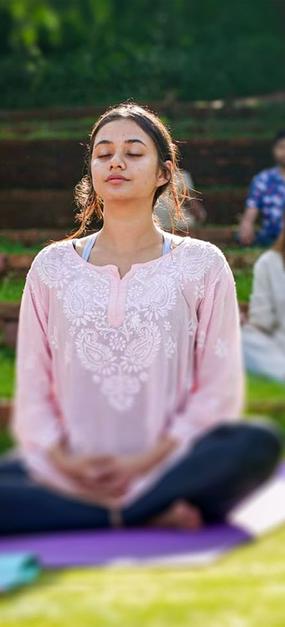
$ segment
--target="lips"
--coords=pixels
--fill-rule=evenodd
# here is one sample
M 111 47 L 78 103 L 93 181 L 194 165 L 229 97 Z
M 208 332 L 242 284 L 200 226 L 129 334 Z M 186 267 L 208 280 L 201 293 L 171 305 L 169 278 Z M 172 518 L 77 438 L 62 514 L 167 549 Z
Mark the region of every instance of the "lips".
M 110 176 L 106 179 L 107 181 L 114 180 L 123 180 L 127 181 L 128 179 L 119 175 L 113 175 L 111 176 Z

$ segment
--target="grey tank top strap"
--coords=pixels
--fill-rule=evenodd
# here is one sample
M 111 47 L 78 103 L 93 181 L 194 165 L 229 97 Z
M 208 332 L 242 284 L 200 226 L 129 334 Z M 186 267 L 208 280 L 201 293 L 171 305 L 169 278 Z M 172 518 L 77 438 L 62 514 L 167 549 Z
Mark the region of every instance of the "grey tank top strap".
M 93 246 L 97 236 L 97 232 L 95 233 L 94 233 L 86 243 L 83 250 L 82 257 L 84 260 L 88 261 L 88 260 L 90 256 L 91 250 Z
M 171 251 L 171 248 L 172 238 L 169 234 L 167 237 L 163 236 L 163 255 L 166 254 Z
M 95 244 L 96 238 L 98 233 L 96 231 L 90 238 L 86 243 L 83 250 L 82 257 L 84 260 L 88 261 L 94 244 Z M 172 239 L 171 236 L 164 237 L 164 234 L 163 237 L 163 255 L 168 253 L 171 249 L 171 243 Z M 75 241 L 77 240 L 72 240 Z

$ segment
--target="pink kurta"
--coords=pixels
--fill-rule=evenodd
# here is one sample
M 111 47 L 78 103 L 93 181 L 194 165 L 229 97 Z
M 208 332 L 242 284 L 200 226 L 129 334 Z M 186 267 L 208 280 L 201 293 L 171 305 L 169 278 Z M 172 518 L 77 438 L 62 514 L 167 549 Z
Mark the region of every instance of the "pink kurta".
M 49 460 L 47 450 L 64 436 L 72 450 L 81 454 L 135 454 L 152 449 L 163 432 L 173 434 L 179 441 L 178 448 L 153 470 L 134 482 L 126 495 L 112 504 L 128 505 L 132 502 L 158 479 L 202 434 L 222 421 L 238 421 L 244 406 L 244 385 L 239 318 L 234 278 L 224 254 L 213 244 L 187 236 L 171 251 L 159 258 L 134 264 L 122 279 L 115 265 L 96 266 L 82 258 L 74 248 L 71 239 L 46 245 L 35 257 L 27 275 L 21 302 L 17 344 L 16 381 L 12 428 L 24 460 L 33 476 L 39 481 L 71 494 L 76 492 L 73 481 L 65 477 Z

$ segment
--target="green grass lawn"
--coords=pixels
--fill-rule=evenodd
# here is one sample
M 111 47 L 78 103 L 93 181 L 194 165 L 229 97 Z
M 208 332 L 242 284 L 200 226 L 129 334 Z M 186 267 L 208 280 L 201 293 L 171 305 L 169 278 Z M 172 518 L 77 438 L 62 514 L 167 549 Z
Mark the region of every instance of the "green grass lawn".
M 249 302 L 250 295 L 252 290 L 252 269 L 243 269 L 241 270 L 234 270 L 234 275 L 236 286 L 237 296 L 239 301 Z
M 12 396 L 14 384 L 15 374 L 15 351 L 8 347 L 0 346 L 0 370 L 1 374 L 0 381 L 0 398 L 11 398 Z
M 16 303 L 20 302 L 25 282 L 25 276 L 16 276 L 13 272 L 9 272 L 9 273 L 0 279 L 0 302 L 7 302 Z
M 32 245 L 28 245 L 30 246 L 25 245 L 20 242 L 10 240 L 0 235 L 0 253 L 17 254 L 35 254 L 42 248 L 42 244 Z

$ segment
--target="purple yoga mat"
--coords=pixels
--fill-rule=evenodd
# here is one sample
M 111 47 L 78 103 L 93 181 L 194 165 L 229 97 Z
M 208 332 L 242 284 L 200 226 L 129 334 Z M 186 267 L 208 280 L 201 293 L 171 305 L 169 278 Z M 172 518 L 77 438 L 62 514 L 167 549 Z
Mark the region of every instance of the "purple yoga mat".
M 61 568 L 75 566 L 91 566 L 115 563 L 155 563 L 176 563 L 203 564 L 209 563 L 237 546 L 254 540 L 255 535 L 234 524 L 225 523 L 208 526 L 196 531 L 170 530 L 142 528 L 123 530 L 108 530 L 55 532 L 6 537 L 0 537 L 0 553 L 25 551 L 36 555 L 44 568 Z M 278 468 L 275 476 L 285 481 L 285 463 Z
M 196 532 L 169 530 L 130 529 L 126 530 L 65 532 L 19 536 L 0 539 L 0 552 L 19 551 L 25 551 L 36 554 L 43 566 L 47 568 L 58 568 L 74 566 L 107 564 L 117 561 L 142 561 L 148 558 L 155 559 L 190 554 L 198 560 L 214 554 L 221 554 L 237 545 L 251 540 L 251 535 L 238 528 L 226 524 L 209 526 Z

